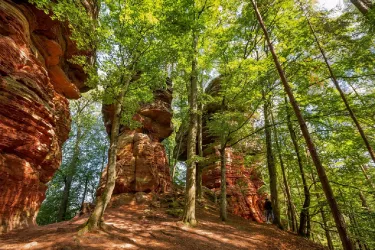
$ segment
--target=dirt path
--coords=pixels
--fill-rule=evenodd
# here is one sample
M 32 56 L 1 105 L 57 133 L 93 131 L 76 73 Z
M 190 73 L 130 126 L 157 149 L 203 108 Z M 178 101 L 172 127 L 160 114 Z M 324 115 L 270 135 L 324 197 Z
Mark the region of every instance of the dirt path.
M 326 249 L 305 239 L 280 230 L 270 225 L 262 225 L 247 221 L 239 217 L 229 216 L 228 223 L 223 223 L 219 220 L 217 211 L 213 208 L 199 208 L 197 216 L 200 224 L 194 228 L 187 227 L 173 217 L 166 214 L 163 209 L 153 210 L 145 206 L 138 205 L 136 206 L 124 206 L 109 210 L 106 217 L 106 221 L 109 226 L 106 230 L 81 236 L 77 235 L 77 226 L 84 222 L 86 218 L 81 218 L 70 221 L 16 231 L 0 236 L 0 250 L 11 249 L 17 250 L 22 249 L 52 249 L 67 250 L 86 249 L 90 250 L 109 249 L 182 249 L 190 250 L 197 249 L 209 250 L 218 249 L 223 250 L 244 249 L 269 250 L 273 249 L 304 250 Z

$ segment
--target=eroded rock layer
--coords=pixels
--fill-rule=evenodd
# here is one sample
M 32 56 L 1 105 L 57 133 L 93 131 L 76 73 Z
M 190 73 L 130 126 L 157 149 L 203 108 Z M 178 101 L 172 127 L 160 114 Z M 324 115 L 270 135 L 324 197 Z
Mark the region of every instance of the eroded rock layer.
M 81 68 L 67 62 L 71 57 L 78 53 L 74 43 L 69 40 L 69 32 L 66 25 L 53 20 L 42 11 L 38 10 L 25 1 L 0 0 L 0 233 L 34 224 L 37 212 L 45 197 L 46 185 L 60 165 L 61 161 L 61 146 L 68 137 L 71 123 L 67 98 L 78 98 L 86 76 Z
M 171 121 L 172 117 L 171 104 L 172 98 L 172 94 L 171 90 L 159 90 L 154 93 L 154 102 L 150 104 L 142 106 L 138 113 L 133 117 L 143 125 L 137 129 L 133 130 L 123 127 L 119 128 L 121 130 L 118 143 L 117 162 L 116 169 L 117 173 L 114 194 L 142 192 L 165 192 L 171 188 L 171 181 L 168 162 L 164 146 L 160 143 L 171 134 L 173 130 Z M 103 111 L 108 132 L 110 125 L 111 117 L 113 110 L 111 106 L 106 106 Z M 97 193 L 99 196 L 103 190 L 106 179 L 106 171 L 104 171 L 101 179 L 101 183 Z
M 250 167 L 246 167 L 244 164 L 244 159 L 241 154 L 232 150 L 232 148 L 226 148 L 226 174 L 227 194 L 228 210 L 232 213 L 245 218 L 254 220 L 258 222 L 262 222 L 264 196 L 258 193 L 259 188 L 264 184 L 260 177 L 256 171 L 254 166 Z M 218 148 L 215 148 L 215 153 L 205 156 L 209 159 L 212 159 L 210 164 L 203 169 L 202 178 L 202 184 L 206 187 L 220 196 L 221 175 L 220 162 L 216 160 L 221 158 Z
M 250 164 L 244 165 L 244 154 L 240 152 L 248 152 L 258 151 L 257 145 L 250 140 L 238 147 L 242 150 L 235 150 L 230 147 L 226 148 L 226 175 L 227 193 L 228 211 L 245 218 L 254 220 L 258 222 L 262 222 L 264 195 L 258 191 L 264 184 L 256 169 L 258 163 L 254 161 Z M 220 167 L 220 153 L 218 149 L 219 145 L 217 138 L 210 135 L 206 127 L 206 123 L 211 118 L 209 117 L 217 112 L 221 112 L 221 105 L 213 102 L 206 104 L 203 113 L 203 153 L 206 160 L 202 163 L 202 185 L 208 188 L 220 197 L 221 172 Z M 186 160 L 187 126 L 186 122 L 178 132 L 176 138 L 176 147 L 174 153 L 181 160 Z M 219 77 L 212 80 L 206 89 L 206 94 L 213 96 L 220 94 L 220 89 L 221 78 Z M 182 145 L 179 147 L 179 142 Z

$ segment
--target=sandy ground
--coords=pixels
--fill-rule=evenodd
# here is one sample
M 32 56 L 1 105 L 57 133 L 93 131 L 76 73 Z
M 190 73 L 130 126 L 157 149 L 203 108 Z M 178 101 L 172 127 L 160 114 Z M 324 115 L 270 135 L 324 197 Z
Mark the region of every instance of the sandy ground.
M 326 249 L 319 245 L 290 233 L 282 231 L 271 225 L 259 224 L 245 220 L 239 217 L 229 215 L 227 223 L 220 222 L 217 209 L 213 207 L 199 207 L 197 211 L 198 226 L 192 228 L 186 226 L 177 219 L 167 214 L 163 209 L 152 209 L 144 205 L 124 205 L 117 208 L 108 210 L 105 218 L 108 226 L 106 230 L 87 234 L 83 236 L 78 236 L 77 227 L 85 221 L 87 217 L 80 218 L 65 222 L 19 230 L 0 236 L 0 250 L 11 249 L 17 250 L 24 249 L 52 249 L 67 250 L 86 249 L 90 250 L 111 249 L 182 249 L 188 250 L 199 249 L 208 250 L 219 249 L 223 250 L 244 249 L 270 250 L 275 249 L 296 250 L 307 249 L 305 250 Z

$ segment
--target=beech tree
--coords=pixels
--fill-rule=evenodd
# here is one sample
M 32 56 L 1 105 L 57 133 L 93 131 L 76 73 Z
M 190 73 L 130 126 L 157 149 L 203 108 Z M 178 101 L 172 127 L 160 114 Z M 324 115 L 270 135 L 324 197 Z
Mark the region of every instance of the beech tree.
M 108 156 L 107 181 L 103 193 L 97 198 L 95 208 L 90 217 L 81 230 L 81 234 L 102 226 L 104 212 L 110 200 L 115 185 L 116 171 L 117 142 L 121 125 L 131 128 L 137 127 L 138 123 L 132 119 L 141 104 L 152 100 L 152 89 L 165 85 L 166 72 L 163 72 L 162 57 L 163 50 L 158 16 L 163 1 L 122 1 L 116 2 L 103 0 L 102 9 L 99 15 L 100 23 L 100 29 L 102 37 L 98 46 L 97 68 L 98 78 L 93 75 L 92 84 L 98 86 L 98 97 L 102 100 L 104 105 L 113 105 L 113 113 L 110 121 L 110 144 Z
M 339 208 L 331 187 L 322 164 L 319 156 L 316 149 L 315 145 L 307 128 L 305 120 L 302 114 L 298 104 L 295 99 L 294 95 L 285 75 L 284 71 L 280 63 L 277 55 L 275 51 L 267 30 L 257 6 L 255 0 L 251 0 L 256 16 L 265 36 L 268 45 L 281 80 L 283 84 L 285 91 L 288 96 L 294 111 L 297 117 L 299 124 L 307 145 L 310 153 L 315 165 L 327 199 L 331 209 L 332 214 L 334 218 L 342 243 L 344 249 L 353 249 L 353 245 L 348 234 L 345 222 L 342 214 Z

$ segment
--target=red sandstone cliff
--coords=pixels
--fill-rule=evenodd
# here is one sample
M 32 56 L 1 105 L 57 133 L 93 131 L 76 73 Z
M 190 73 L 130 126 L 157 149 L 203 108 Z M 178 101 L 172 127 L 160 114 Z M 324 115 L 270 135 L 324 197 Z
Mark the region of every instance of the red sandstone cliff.
M 68 137 L 70 129 L 70 118 L 67 98 L 80 98 L 80 91 L 85 88 L 84 83 L 86 76 L 81 67 L 67 62 L 72 56 L 78 53 L 76 46 L 69 38 L 69 31 L 67 25 L 51 19 L 48 15 L 24 1 L 0 0 L 0 233 L 34 224 L 36 215 L 42 202 L 45 197 L 46 185 L 60 165 L 61 161 L 61 146 Z
M 263 186 L 263 182 L 259 175 L 256 171 L 254 166 L 245 166 L 243 157 L 239 152 L 234 152 L 232 148 L 226 148 L 226 176 L 228 211 L 236 215 L 259 222 L 263 222 L 263 202 L 265 197 L 258 193 L 259 188 Z M 209 158 L 213 159 L 212 163 L 204 167 L 202 175 L 202 185 L 214 192 L 219 196 L 220 194 L 221 172 L 219 158 L 220 160 L 220 152 L 216 146 L 214 154 L 205 155 Z
M 137 129 L 131 130 L 122 126 L 119 138 L 116 169 L 117 173 L 115 188 L 113 194 L 141 192 L 164 192 L 171 188 L 171 181 L 168 162 L 164 147 L 161 143 L 163 139 L 167 138 L 173 131 L 171 120 L 172 116 L 171 104 L 172 98 L 172 91 L 168 89 L 166 90 L 158 90 L 154 92 L 154 102 L 143 106 L 133 118 L 143 125 Z M 106 106 L 103 110 L 105 121 L 108 128 L 110 125 L 110 118 L 113 113 L 111 106 Z M 104 171 L 102 176 L 98 194 L 102 193 L 106 179 L 106 171 Z
M 253 162 L 250 166 L 244 165 L 244 154 L 229 147 L 226 150 L 226 175 L 228 211 L 245 218 L 254 220 L 258 222 L 262 222 L 263 205 L 264 197 L 258 191 L 264 184 L 256 169 L 257 162 Z M 205 160 L 203 164 L 202 181 L 202 185 L 208 188 L 215 193 L 219 198 L 220 194 L 221 173 L 220 164 L 220 153 L 218 149 L 218 143 L 214 137 L 210 136 L 205 125 L 210 116 L 216 112 L 220 112 L 221 105 L 210 103 L 205 106 L 203 113 L 203 151 Z M 176 140 L 177 145 L 175 149 L 175 154 L 177 154 L 178 149 L 178 145 L 181 141 L 181 147 L 178 153 L 179 160 L 186 160 L 186 153 L 187 131 L 182 125 L 182 130 L 177 133 Z M 220 92 L 220 77 L 211 81 L 205 93 L 214 96 Z M 257 147 L 250 142 L 251 147 L 246 150 L 251 150 Z

